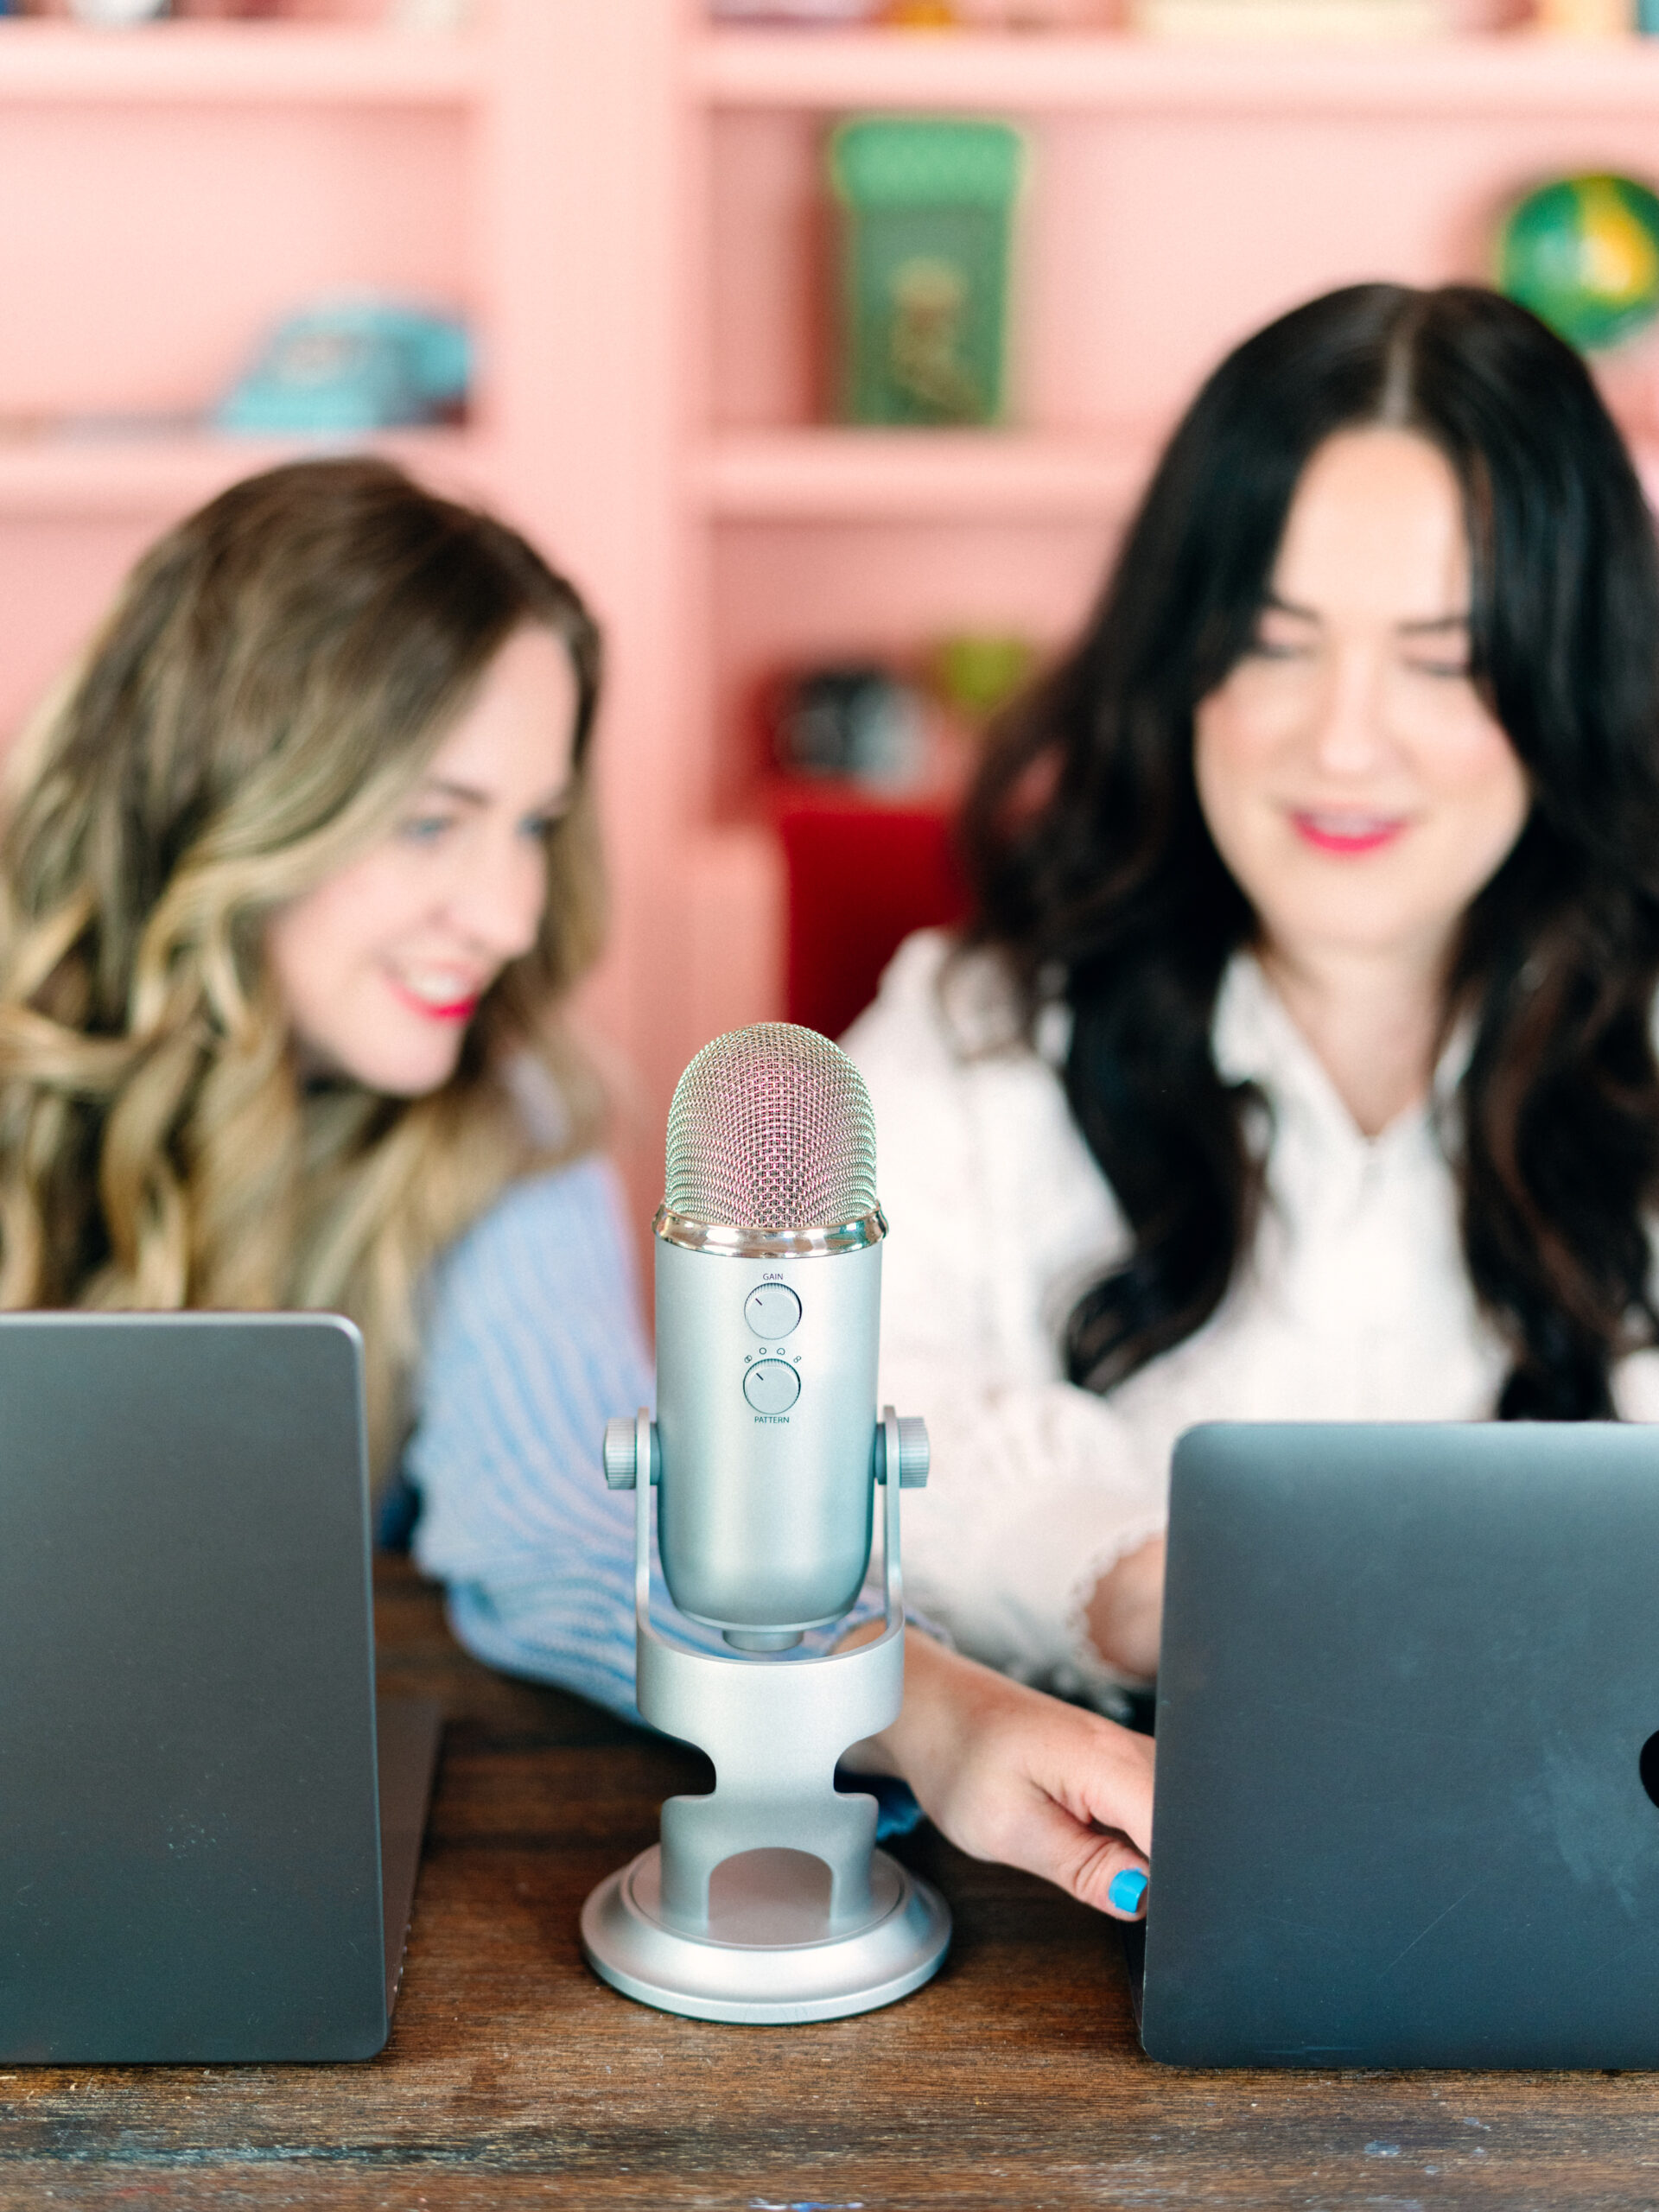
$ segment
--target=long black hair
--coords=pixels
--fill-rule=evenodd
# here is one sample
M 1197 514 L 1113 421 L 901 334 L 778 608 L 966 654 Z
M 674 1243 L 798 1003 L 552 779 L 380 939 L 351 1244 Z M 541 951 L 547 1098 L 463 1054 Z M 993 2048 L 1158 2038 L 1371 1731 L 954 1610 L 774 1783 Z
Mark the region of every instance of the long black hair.
M 1476 1295 L 1513 1356 L 1497 1410 L 1503 1418 L 1581 1419 L 1611 1414 L 1610 1363 L 1657 1335 L 1647 1217 L 1659 1196 L 1659 1078 L 1650 1032 L 1659 967 L 1659 566 L 1651 523 L 1629 457 L 1580 358 L 1522 308 L 1478 288 L 1341 289 L 1290 313 L 1243 344 L 1210 378 L 1166 448 L 1091 620 L 1072 652 L 1001 726 L 964 810 L 961 836 L 977 906 L 968 939 L 1003 952 L 1029 1020 L 1058 982 L 1073 1017 L 1064 1081 L 1073 1116 L 1122 1206 L 1134 1241 L 1129 1255 L 1085 1293 L 1069 1318 L 1065 1350 L 1071 1379 L 1103 1392 L 1198 1329 L 1219 1305 L 1253 1236 L 1264 1173 L 1257 1094 L 1217 1073 L 1210 1034 L 1223 971 L 1257 928 L 1254 912 L 1213 845 L 1198 805 L 1192 765 L 1194 711 L 1249 645 L 1298 481 L 1314 451 L 1338 430 L 1385 422 L 1420 432 L 1445 455 L 1460 485 L 1471 550 L 1472 674 L 1529 778 L 1531 811 L 1514 849 L 1465 912 L 1448 977 L 1443 1024 L 1468 1015 L 1473 1031 L 1454 1142 L 1465 1256 Z

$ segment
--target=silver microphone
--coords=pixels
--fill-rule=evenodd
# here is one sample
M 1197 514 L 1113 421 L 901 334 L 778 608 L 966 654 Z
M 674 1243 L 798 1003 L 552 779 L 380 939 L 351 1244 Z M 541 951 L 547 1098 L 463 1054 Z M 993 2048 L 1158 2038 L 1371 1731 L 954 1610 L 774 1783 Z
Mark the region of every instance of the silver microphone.
M 664 1199 L 654 1220 L 658 1397 L 653 1479 L 659 1483 L 658 1530 L 663 1574 L 677 1608 L 745 1651 L 779 1651 L 798 1643 L 804 1630 L 838 1620 L 855 1600 L 869 1565 L 874 1475 L 886 1479 L 876 1407 L 882 1215 L 876 1198 L 874 1122 L 865 1084 L 849 1059 L 825 1037 L 792 1024 L 763 1023 L 717 1038 L 690 1062 L 676 1089 L 669 1118 Z M 919 1421 L 902 1423 L 900 1481 L 910 1486 L 926 1479 L 925 1431 Z M 613 1423 L 606 1458 L 632 1479 L 632 1424 Z
M 949 1942 L 950 1914 L 929 1885 L 875 1849 L 876 1801 L 836 1787 L 836 1764 L 849 1745 L 880 1733 L 901 1711 L 906 1631 L 899 1551 L 900 1491 L 926 1480 L 925 1426 L 876 1408 L 882 1217 L 876 1198 L 874 1118 L 863 1082 L 846 1056 L 814 1031 L 766 1023 L 716 1039 L 685 1069 L 670 1109 L 665 1196 L 656 1217 L 657 1421 L 644 1410 L 607 1424 L 603 1451 L 607 1482 L 633 1490 L 637 1704 L 646 1722 L 709 1754 L 715 1788 L 664 1804 L 660 1842 L 599 1885 L 582 1911 L 583 1949 L 599 1974 L 631 1997 L 696 2018 L 777 2023 L 834 2018 L 894 2001 L 934 1973 Z M 651 1489 L 664 1580 L 680 1612 L 719 1630 L 739 1654 L 779 1652 L 844 1615 L 861 1592 L 871 1554 L 874 1496 L 883 1484 L 883 1615 L 877 1637 L 794 1666 L 690 1649 L 652 1622 Z M 729 1862 L 736 1904 L 728 1906 L 714 1878 Z

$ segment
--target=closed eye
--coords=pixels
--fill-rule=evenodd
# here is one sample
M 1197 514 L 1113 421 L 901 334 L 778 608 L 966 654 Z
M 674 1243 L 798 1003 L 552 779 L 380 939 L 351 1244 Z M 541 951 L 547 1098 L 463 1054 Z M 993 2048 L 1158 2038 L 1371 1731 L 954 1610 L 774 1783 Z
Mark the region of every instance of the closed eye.
M 1465 679 L 1471 674 L 1469 616 L 1464 613 L 1402 626 L 1402 664 L 1412 671 L 1439 678 Z
M 1245 649 L 1248 657 L 1272 661 L 1301 660 L 1313 657 L 1319 646 L 1319 632 L 1312 623 L 1306 625 L 1288 620 L 1280 610 L 1267 610 Z
M 1320 638 L 1319 620 L 1312 610 L 1288 605 L 1270 592 L 1257 610 L 1246 656 L 1262 660 L 1284 662 L 1310 658 L 1317 651 Z
M 1414 671 L 1442 679 L 1467 679 L 1471 674 L 1471 664 L 1466 654 L 1446 659 L 1433 658 L 1414 655 L 1406 657 L 1404 664 Z

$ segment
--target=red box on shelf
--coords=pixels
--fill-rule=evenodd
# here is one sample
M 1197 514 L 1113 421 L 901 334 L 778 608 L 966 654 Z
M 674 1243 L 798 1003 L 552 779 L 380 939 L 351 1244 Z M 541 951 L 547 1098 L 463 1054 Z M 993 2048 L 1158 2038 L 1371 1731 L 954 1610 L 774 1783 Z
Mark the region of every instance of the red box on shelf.
M 969 894 L 955 858 L 952 840 L 953 809 L 941 802 L 892 805 L 841 787 L 816 791 L 784 785 L 778 788 L 774 813 L 786 866 L 785 1017 L 833 1037 L 840 1035 L 874 995 L 881 972 L 903 938 L 918 928 L 957 924 L 968 912 Z

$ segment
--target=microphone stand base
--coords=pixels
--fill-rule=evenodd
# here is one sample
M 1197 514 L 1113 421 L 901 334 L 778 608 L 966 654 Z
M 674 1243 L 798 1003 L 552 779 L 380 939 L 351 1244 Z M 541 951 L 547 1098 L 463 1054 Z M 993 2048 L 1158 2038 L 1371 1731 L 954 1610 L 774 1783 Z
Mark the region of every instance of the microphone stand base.
M 849 2017 L 895 2002 L 930 1980 L 942 1961 L 950 1935 L 950 1913 L 934 1889 L 878 1849 L 871 1860 L 874 1914 L 852 1929 L 830 1930 L 827 1913 L 827 1872 L 821 1862 L 793 1850 L 756 1850 L 727 1864 L 741 1875 L 728 1890 L 717 1874 L 712 1885 L 707 1933 L 687 1933 L 662 1917 L 659 1846 L 652 1847 L 590 1893 L 580 1919 L 584 1954 L 600 1977 L 630 1998 L 675 2014 L 718 2022 L 788 2024 Z

